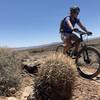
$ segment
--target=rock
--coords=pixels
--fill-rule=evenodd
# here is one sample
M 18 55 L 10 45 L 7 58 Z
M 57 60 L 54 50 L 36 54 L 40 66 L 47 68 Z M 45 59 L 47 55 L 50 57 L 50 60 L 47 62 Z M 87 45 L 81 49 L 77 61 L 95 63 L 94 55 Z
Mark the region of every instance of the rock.
M 28 87 L 25 87 L 24 91 L 21 97 L 21 100 L 27 100 L 28 96 L 30 95 L 33 90 L 31 86 L 26 86 Z
M 8 97 L 7 100 L 20 100 L 14 97 Z
M 35 97 L 32 91 L 29 96 L 28 95 L 27 100 L 35 100 Z
M 14 97 L 8 97 L 0 96 L 0 100 L 20 100 Z
M 11 94 L 15 94 L 16 90 L 15 88 L 10 88 L 9 91 Z
M 37 66 L 41 65 L 39 64 L 33 66 L 25 65 L 23 67 L 28 73 L 33 74 L 37 72 L 38 72 L 38 70 Z

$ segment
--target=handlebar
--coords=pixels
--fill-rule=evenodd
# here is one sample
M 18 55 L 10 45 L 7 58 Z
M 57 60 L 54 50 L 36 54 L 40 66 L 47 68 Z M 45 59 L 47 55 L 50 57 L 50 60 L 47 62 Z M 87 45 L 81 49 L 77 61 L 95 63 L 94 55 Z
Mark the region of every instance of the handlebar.
M 73 31 L 79 33 L 80 35 L 84 35 L 87 34 L 89 36 L 93 34 L 92 32 L 84 32 L 80 30 L 75 28 L 74 30 L 73 28 Z

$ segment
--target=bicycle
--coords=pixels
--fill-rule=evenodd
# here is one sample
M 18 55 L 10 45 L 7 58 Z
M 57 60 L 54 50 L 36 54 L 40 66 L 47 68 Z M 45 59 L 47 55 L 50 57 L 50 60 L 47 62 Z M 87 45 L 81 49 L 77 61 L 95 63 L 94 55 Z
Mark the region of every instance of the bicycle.
M 75 63 L 78 71 L 79 73 L 82 77 L 90 79 L 96 77 L 100 72 L 100 54 L 99 52 L 95 47 L 87 45 L 84 41 L 83 36 L 84 35 L 86 34 L 87 36 L 92 35 L 87 33 L 86 33 L 79 30 L 77 30 L 77 33 L 81 34 L 80 35 L 80 49 L 77 55 L 74 59 L 75 59 Z M 75 46 L 75 42 L 73 43 L 72 43 L 70 48 L 68 52 L 65 52 L 67 53 L 63 55 L 71 56 L 69 57 L 73 58 Z M 63 54 L 64 49 L 64 45 L 62 44 L 61 44 L 57 46 L 56 51 L 57 52 L 62 52 Z

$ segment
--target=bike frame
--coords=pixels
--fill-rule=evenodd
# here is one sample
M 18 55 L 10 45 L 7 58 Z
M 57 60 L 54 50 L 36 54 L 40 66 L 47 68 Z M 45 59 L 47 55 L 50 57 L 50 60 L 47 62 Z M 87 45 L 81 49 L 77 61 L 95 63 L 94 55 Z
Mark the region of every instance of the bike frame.
M 80 35 L 80 41 L 81 45 L 80 48 L 81 46 L 80 52 L 83 48 L 85 51 L 83 53 L 83 57 L 85 62 L 88 63 L 90 63 L 90 60 L 88 54 L 87 48 L 87 44 L 83 42 L 84 40 L 83 39 L 83 35 L 86 34 L 86 33 L 79 31 Z

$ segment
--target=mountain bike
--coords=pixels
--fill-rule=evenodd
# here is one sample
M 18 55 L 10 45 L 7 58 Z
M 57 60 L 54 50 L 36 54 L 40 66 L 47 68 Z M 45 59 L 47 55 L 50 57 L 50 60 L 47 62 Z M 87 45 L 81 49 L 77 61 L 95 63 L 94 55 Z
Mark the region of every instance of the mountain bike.
M 91 35 L 90 33 L 86 33 L 79 30 L 77 30 L 77 33 L 81 34 L 80 35 L 80 49 L 78 53 L 74 59 L 75 59 L 75 63 L 78 71 L 79 73 L 82 77 L 90 79 L 96 77 L 100 72 L 100 55 L 99 51 L 95 47 L 87 45 L 86 40 L 88 41 L 88 40 L 87 38 L 84 42 L 83 36 L 86 35 L 87 35 L 87 37 Z M 71 56 L 69 57 L 73 58 L 75 49 L 75 43 L 74 41 L 71 45 L 70 49 L 63 55 Z M 63 53 L 64 49 L 64 44 L 61 44 L 57 46 L 56 51 L 57 52 Z

